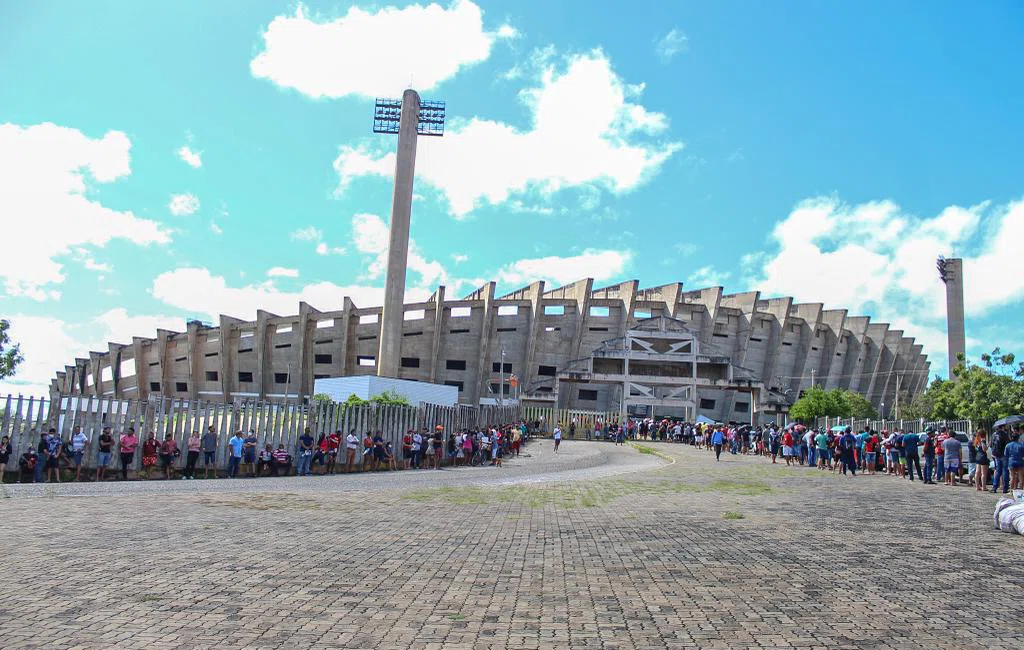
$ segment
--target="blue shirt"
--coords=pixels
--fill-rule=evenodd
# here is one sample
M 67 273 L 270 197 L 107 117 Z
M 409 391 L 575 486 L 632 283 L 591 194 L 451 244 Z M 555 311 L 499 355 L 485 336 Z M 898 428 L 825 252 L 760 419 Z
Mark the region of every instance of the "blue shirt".
M 232 455 L 235 457 L 242 457 L 242 448 L 244 443 L 244 439 L 236 436 L 234 436 L 229 440 L 229 444 L 232 449 Z
M 712 444 L 722 444 L 724 439 L 724 435 L 721 430 L 717 430 L 712 434 L 712 438 L 711 440 Z
M 1004 450 L 1004 455 L 1009 466 L 1015 468 L 1024 467 L 1024 446 L 1019 442 L 1015 441 L 1007 444 Z
M 908 433 L 903 436 L 903 444 L 905 453 L 908 453 L 912 455 L 917 453 L 920 440 L 918 434 L 914 433 Z

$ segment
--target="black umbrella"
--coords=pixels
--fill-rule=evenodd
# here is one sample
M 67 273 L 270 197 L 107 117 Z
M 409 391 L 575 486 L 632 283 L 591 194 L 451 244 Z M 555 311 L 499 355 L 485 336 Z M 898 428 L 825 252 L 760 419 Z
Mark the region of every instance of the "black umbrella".
M 1012 415 L 1003 418 L 996 421 L 994 426 L 996 427 L 1019 424 L 1024 422 L 1024 415 Z

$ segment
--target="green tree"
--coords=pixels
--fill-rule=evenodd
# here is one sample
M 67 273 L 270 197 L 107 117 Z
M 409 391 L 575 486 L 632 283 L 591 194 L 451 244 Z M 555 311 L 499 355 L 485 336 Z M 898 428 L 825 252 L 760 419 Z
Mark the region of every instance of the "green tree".
M 13 376 L 24 359 L 21 353 L 19 344 L 12 344 L 8 331 L 10 327 L 10 322 L 5 319 L 0 319 L 0 379 L 5 379 Z
M 921 395 L 915 397 L 905 415 L 909 417 L 939 420 L 969 419 L 979 422 L 991 421 L 1007 415 L 1024 413 L 1024 362 L 1017 362 L 1014 354 L 1002 352 L 997 346 L 991 352 L 980 355 L 980 363 L 973 363 L 961 357 L 950 380 L 936 378 Z
M 842 403 L 842 407 L 844 412 L 840 417 L 866 418 L 870 419 L 878 417 L 878 412 L 873 406 L 867 398 L 860 394 L 852 391 L 837 388 L 838 398 Z
M 312 399 L 316 402 L 322 405 L 326 405 L 333 402 L 331 396 L 325 393 L 317 393 L 313 395 Z

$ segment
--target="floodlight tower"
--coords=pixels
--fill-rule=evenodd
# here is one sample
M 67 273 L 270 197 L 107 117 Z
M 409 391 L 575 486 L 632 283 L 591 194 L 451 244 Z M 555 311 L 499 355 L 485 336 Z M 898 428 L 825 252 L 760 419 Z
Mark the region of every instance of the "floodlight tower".
M 406 89 L 401 99 L 376 99 L 374 112 L 373 133 L 398 134 L 398 142 L 390 226 L 387 272 L 379 341 L 379 353 L 376 361 L 377 377 L 398 377 L 404 313 L 404 302 L 417 139 L 418 135 L 443 136 L 445 117 L 445 103 L 437 101 L 422 101 L 414 90 Z
M 954 379 L 953 371 L 959 362 L 959 358 L 966 354 L 965 345 L 965 331 L 963 281 L 963 269 L 962 258 L 946 258 L 939 256 L 936 264 L 940 278 L 945 283 L 946 295 L 948 356 L 948 364 L 949 378 Z

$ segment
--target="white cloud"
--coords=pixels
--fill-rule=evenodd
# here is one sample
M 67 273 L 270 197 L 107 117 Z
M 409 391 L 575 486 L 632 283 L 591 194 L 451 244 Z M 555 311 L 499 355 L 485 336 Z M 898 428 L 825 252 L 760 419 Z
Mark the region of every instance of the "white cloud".
M 281 267 L 273 267 L 266 272 L 267 277 L 282 277 L 295 278 L 299 277 L 299 272 L 297 269 Z
M 200 201 L 195 195 L 186 193 L 187 194 L 178 194 L 172 195 L 168 207 L 169 211 L 176 216 L 186 216 L 194 214 L 200 209 Z
M 56 293 L 51 286 L 64 282 L 63 266 L 57 259 L 75 247 L 104 247 L 110 240 L 121 239 L 140 245 L 169 243 L 171 234 L 157 222 L 136 217 L 132 212 L 112 210 L 85 195 L 91 183 L 109 183 L 130 174 L 130 141 L 124 133 L 109 130 L 101 139 L 93 139 L 76 130 L 47 123 L 28 127 L 0 123 L 0 215 L 4 215 L 4 240 L 18 244 L 9 246 L 0 259 L 0 274 L 7 295 L 47 300 Z
M 701 267 L 692 272 L 687 279 L 686 286 L 693 288 L 703 288 L 708 287 L 721 286 L 725 284 L 732 275 L 727 272 L 722 272 L 715 269 L 711 265 Z
M 492 32 L 484 29 L 482 10 L 470 0 L 455 0 L 447 9 L 435 3 L 425 6 L 415 4 L 399 9 L 391 5 L 372 12 L 352 6 L 343 16 L 331 20 L 308 16 L 306 8 L 300 4 L 294 15 L 274 17 L 263 34 L 263 48 L 250 63 L 251 74 L 315 98 L 399 96 L 411 81 L 417 88 L 428 91 L 454 76 L 463 68 L 486 61 L 496 40 L 513 38 L 518 34 L 514 28 L 504 24 Z
M 688 37 L 679 29 L 674 28 L 667 33 L 655 42 L 655 51 L 663 63 L 669 63 L 678 53 L 685 52 L 688 48 Z
M 744 256 L 743 265 L 752 272 L 746 283 L 770 295 L 793 295 L 797 300 L 823 302 L 829 307 L 848 308 L 851 314 L 872 314 L 876 321 L 888 322 L 925 345 L 934 371 L 945 369 L 945 291 L 934 266 L 938 254 L 964 258 L 965 305 L 968 318 L 981 318 L 993 309 L 1010 305 L 1024 297 L 1024 258 L 1016 252 L 1016 244 L 1024 235 L 1024 200 L 995 208 L 986 203 L 970 207 L 950 206 L 931 218 L 905 213 L 896 203 L 881 201 L 848 206 L 833 198 L 817 198 L 800 203 L 772 232 L 775 249 L 759 256 Z M 980 343 L 969 337 L 969 345 Z
M 460 264 L 465 262 L 469 259 L 467 255 L 463 254 L 452 254 L 451 257 L 455 264 Z
M 220 235 L 223 234 L 223 229 L 215 222 L 211 221 L 209 227 L 211 232 L 216 235 Z
M 159 275 L 154 281 L 152 290 L 153 296 L 167 304 L 194 314 L 202 314 L 217 323 L 221 313 L 252 321 L 258 308 L 282 315 L 297 314 L 300 301 L 305 301 L 322 311 L 342 309 L 344 296 L 349 296 L 358 306 L 377 306 L 383 303 L 383 287 L 361 286 L 339 286 L 330 282 L 320 282 L 307 285 L 295 292 L 281 292 L 271 280 L 258 284 L 235 287 L 229 286 L 224 277 L 212 275 L 206 268 L 182 268 Z M 427 300 L 431 291 L 410 286 L 406 291 L 406 301 Z
M 551 256 L 540 258 L 518 260 L 500 269 L 497 274 L 498 281 L 518 286 L 541 280 L 558 285 L 564 285 L 583 278 L 592 278 L 596 281 L 602 282 L 620 277 L 632 258 L 632 253 L 628 251 L 587 249 L 578 255 L 567 257 Z
M 200 168 L 202 165 L 201 152 L 194 151 L 189 145 L 183 145 L 177 152 L 178 157 L 184 162 L 194 168 Z
M 373 257 L 364 277 L 369 280 L 383 277 L 387 268 L 387 257 L 389 246 L 389 226 L 381 217 L 371 214 L 361 213 L 355 215 L 352 222 L 353 242 L 358 252 Z M 414 285 L 425 288 L 441 284 L 450 286 L 457 291 L 458 281 L 452 286 L 452 280 L 443 266 L 435 260 L 427 260 L 420 251 L 415 241 L 410 238 L 407 266 L 410 271 L 419 275 L 419 282 Z
M 504 123 L 475 117 L 450 127 L 443 138 L 423 138 L 418 146 L 423 150 L 417 165 L 417 178 L 444 192 L 456 217 L 465 216 L 482 202 L 503 203 L 513 195 L 535 190 L 547 194 L 569 187 L 592 186 L 620 194 L 638 188 L 683 146 L 677 142 L 653 142 L 636 138 L 661 133 L 667 128 L 667 116 L 626 100 L 641 93 L 643 85 L 629 86 L 615 73 L 607 56 L 598 49 L 587 53 L 568 57 L 564 71 L 548 60 L 542 62 L 537 86 L 523 90 L 519 98 L 531 114 L 531 127 L 525 131 Z M 342 147 L 334 165 L 339 175 L 339 191 L 343 191 L 356 177 L 367 175 L 393 177 L 395 153 L 360 145 Z

